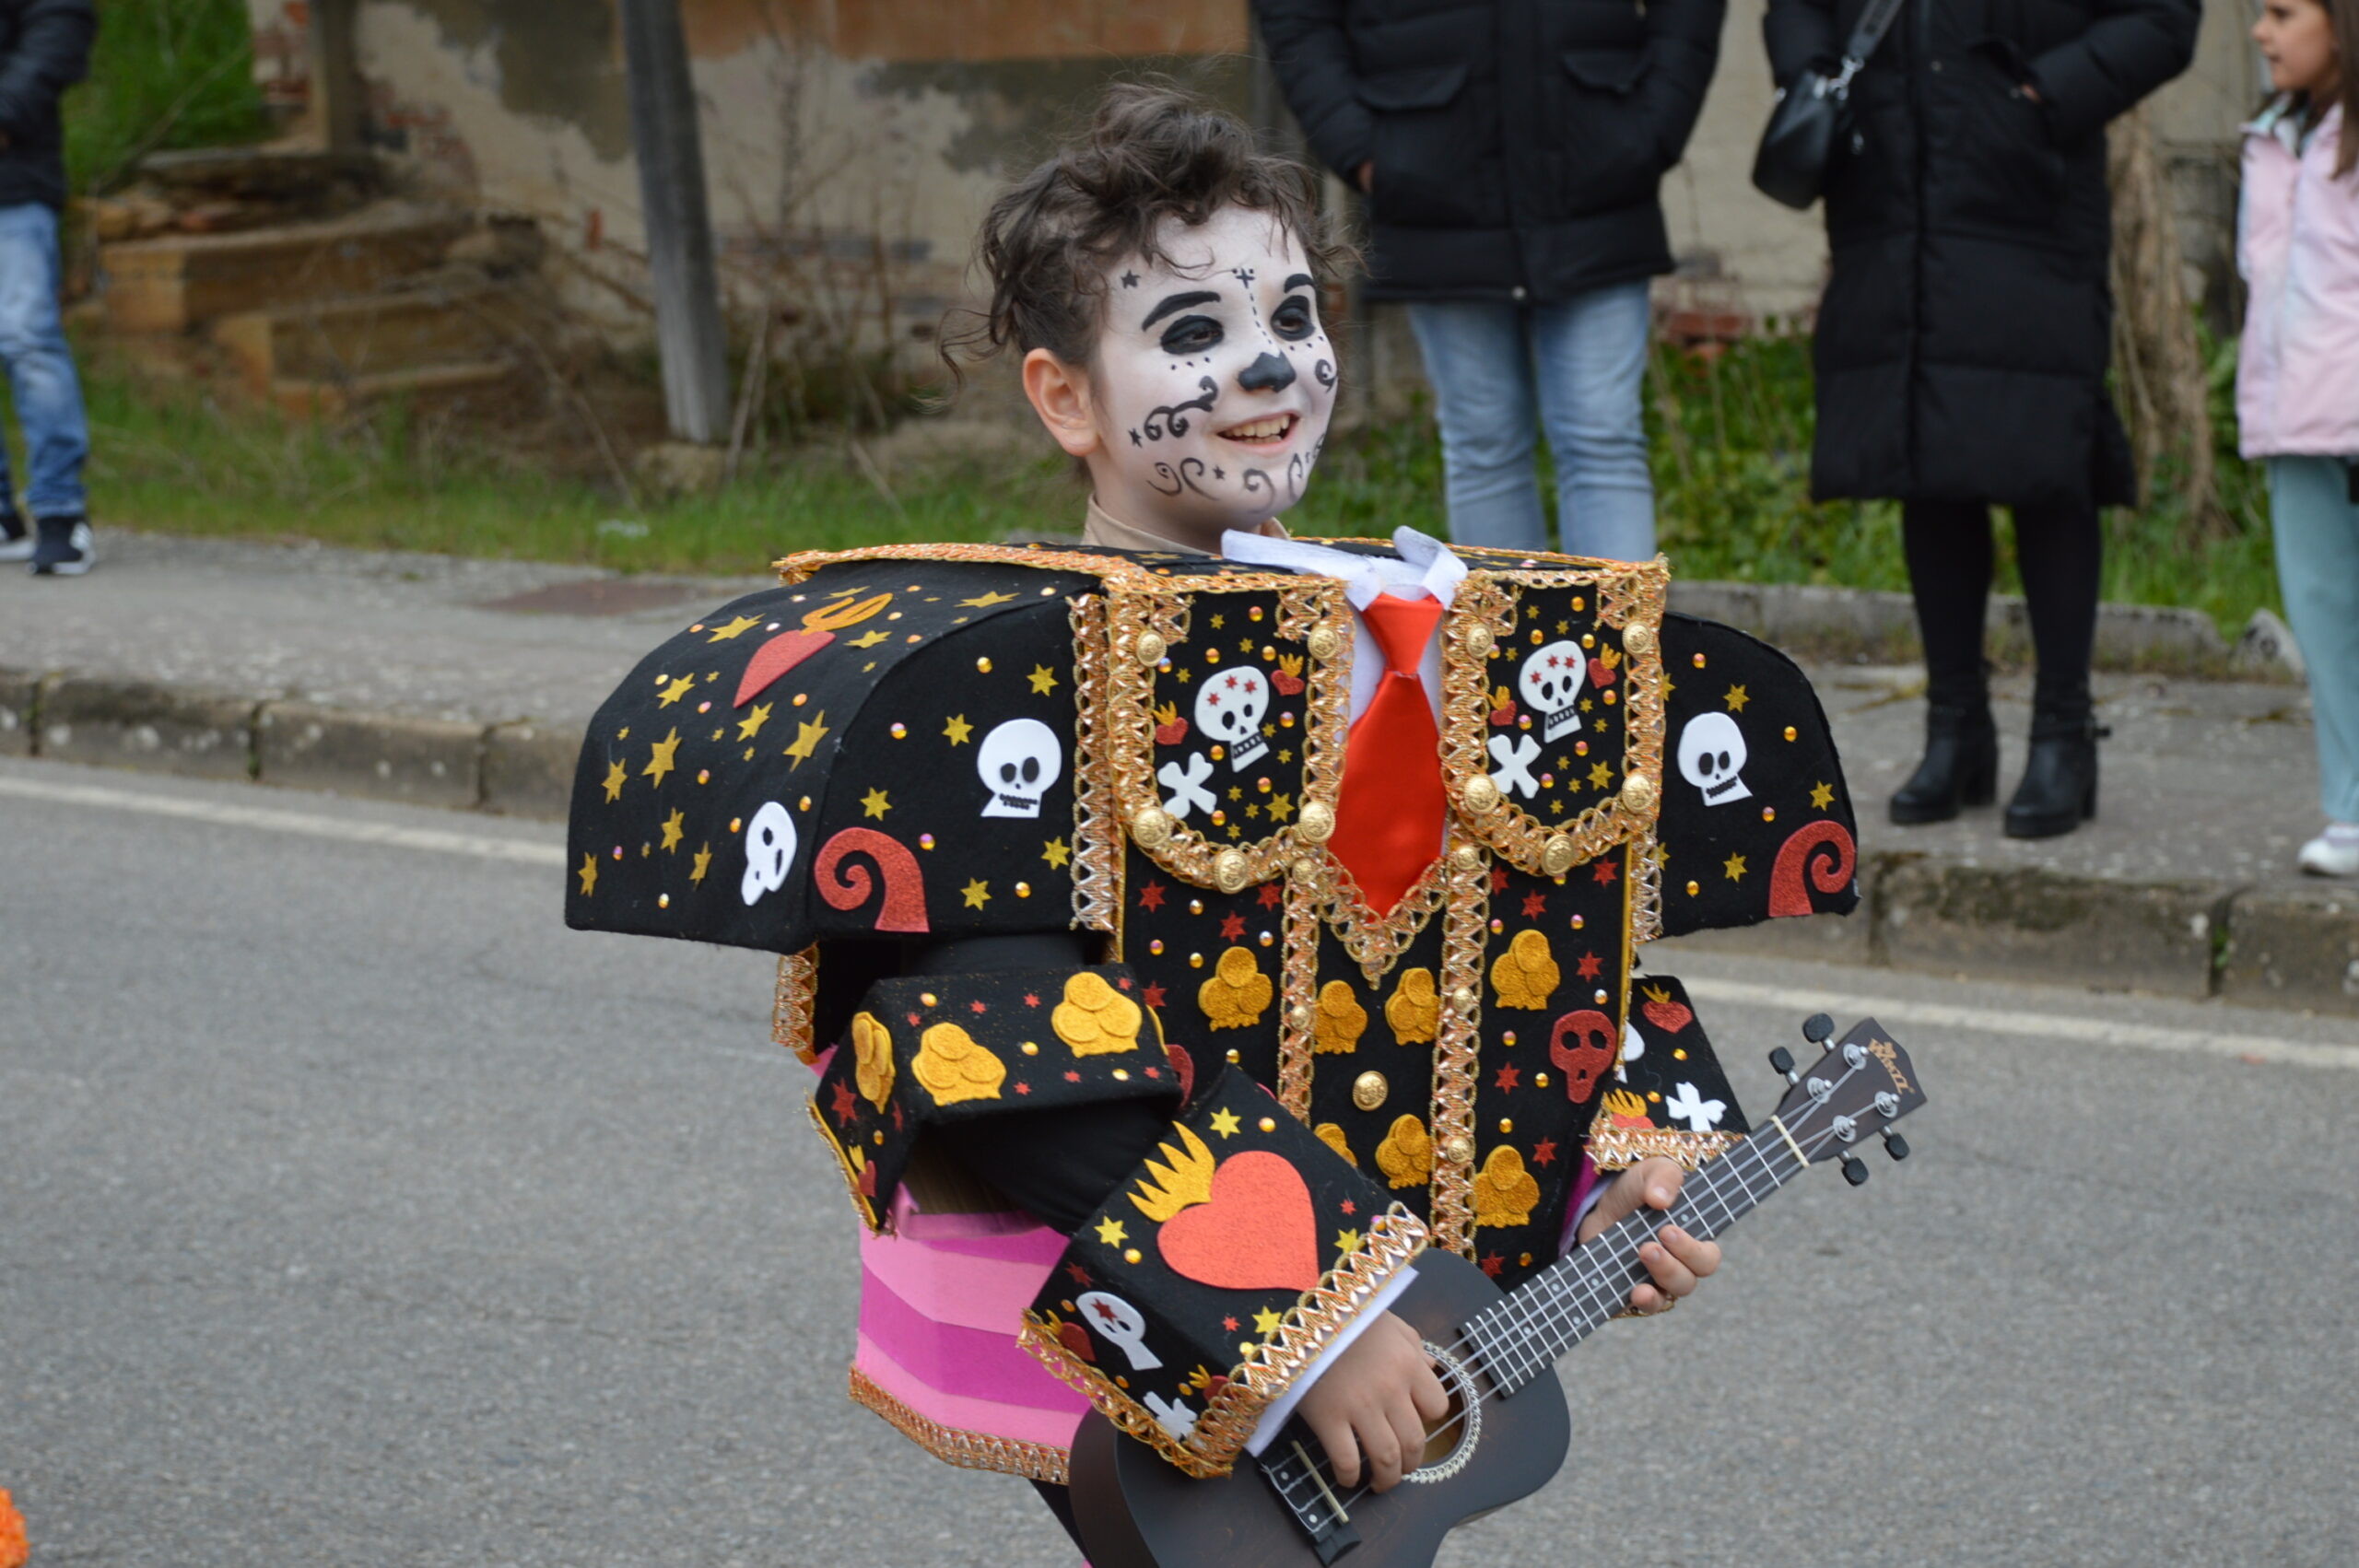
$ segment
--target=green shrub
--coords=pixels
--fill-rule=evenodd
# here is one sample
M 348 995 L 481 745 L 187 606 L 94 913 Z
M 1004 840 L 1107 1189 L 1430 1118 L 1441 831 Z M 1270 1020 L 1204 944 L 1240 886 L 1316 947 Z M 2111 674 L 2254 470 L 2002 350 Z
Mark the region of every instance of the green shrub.
M 65 152 L 69 176 L 75 190 L 96 194 L 123 182 L 140 156 L 158 149 L 244 143 L 264 135 L 270 127 L 252 75 L 251 25 L 244 0 L 104 0 L 88 81 L 68 95 L 65 107 Z

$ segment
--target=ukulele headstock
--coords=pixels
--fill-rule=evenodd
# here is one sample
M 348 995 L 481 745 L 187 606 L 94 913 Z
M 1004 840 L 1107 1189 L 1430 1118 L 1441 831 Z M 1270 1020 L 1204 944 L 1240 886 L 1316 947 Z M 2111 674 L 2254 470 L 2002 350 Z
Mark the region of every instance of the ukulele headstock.
M 1791 1054 L 1782 1047 L 1770 1053 L 1770 1064 L 1792 1084 L 1777 1107 L 1777 1117 L 1798 1148 L 1813 1163 L 1837 1157 L 1854 1186 L 1866 1181 L 1867 1167 L 1851 1156 L 1865 1139 L 1882 1134 L 1894 1159 L 1906 1159 L 1909 1149 L 1892 1126 L 1926 1102 L 1918 1075 L 1904 1048 L 1872 1018 L 1860 1020 L 1841 1039 L 1826 1045 L 1833 1022 L 1820 1013 L 1804 1024 L 1805 1037 L 1824 1047 L 1816 1060 L 1798 1070 Z

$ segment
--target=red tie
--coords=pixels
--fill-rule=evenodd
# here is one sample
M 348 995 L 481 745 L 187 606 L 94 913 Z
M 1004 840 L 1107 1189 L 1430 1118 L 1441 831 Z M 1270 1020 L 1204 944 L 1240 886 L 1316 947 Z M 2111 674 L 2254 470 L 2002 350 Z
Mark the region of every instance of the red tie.
M 1373 697 L 1349 731 L 1336 823 L 1329 847 L 1349 871 L 1369 906 L 1379 913 L 1390 911 L 1437 857 L 1446 804 L 1438 730 L 1419 673 L 1427 642 L 1445 607 L 1430 596 L 1410 601 L 1385 593 L 1361 611 L 1362 620 L 1385 655 L 1387 670 Z

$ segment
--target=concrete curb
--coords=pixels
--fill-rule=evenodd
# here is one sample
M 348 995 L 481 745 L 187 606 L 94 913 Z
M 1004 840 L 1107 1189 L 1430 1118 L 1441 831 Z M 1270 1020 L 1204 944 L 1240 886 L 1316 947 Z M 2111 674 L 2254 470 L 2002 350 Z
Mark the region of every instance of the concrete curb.
M 1993 868 L 1907 851 L 1865 856 L 1859 871 L 1863 907 L 1848 920 L 1825 916 L 1679 938 L 1669 946 L 2112 989 L 2359 1016 L 2359 888 L 2331 883 L 2259 888 L 2216 881 L 2146 882 L 2063 875 L 2036 868 Z M 482 725 L 326 708 L 295 700 L 66 673 L 0 671 L 0 755 L 38 756 L 556 821 L 565 818 L 582 731 L 571 724 L 536 720 Z

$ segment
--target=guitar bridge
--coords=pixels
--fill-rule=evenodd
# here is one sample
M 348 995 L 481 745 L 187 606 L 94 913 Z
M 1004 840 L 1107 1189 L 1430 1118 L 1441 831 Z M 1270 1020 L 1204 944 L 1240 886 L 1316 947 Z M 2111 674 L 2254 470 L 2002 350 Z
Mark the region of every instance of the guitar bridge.
M 1332 1485 L 1324 1457 L 1313 1440 L 1292 1423 L 1272 1443 L 1258 1460 L 1264 1475 L 1307 1538 L 1320 1564 L 1328 1566 L 1361 1544 L 1361 1537 L 1351 1523 L 1347 1508 Z

